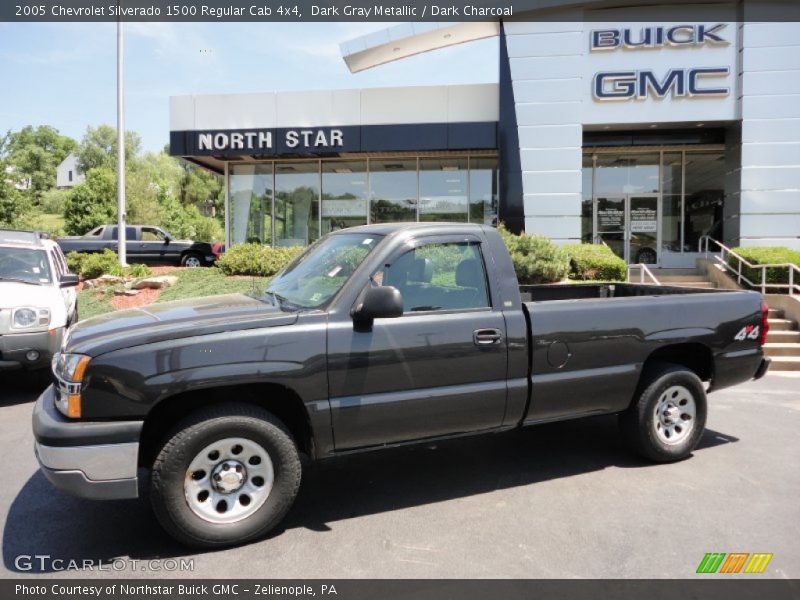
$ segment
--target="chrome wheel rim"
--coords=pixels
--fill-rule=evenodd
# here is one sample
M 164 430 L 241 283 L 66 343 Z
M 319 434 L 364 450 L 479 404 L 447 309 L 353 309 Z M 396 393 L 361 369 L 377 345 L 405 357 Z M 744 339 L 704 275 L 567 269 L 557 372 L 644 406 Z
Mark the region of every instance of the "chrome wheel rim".
M 270 494 L 274 481 L 274 468 L 268 453 L 260 444 L 246 438 L 226 438 L 206 446 L 191 462 L 186 472 L 184 484 L 185 497 L 189 507 L 195 515 L 209 522 L 220 524 L 237 522 L 247 518 L 259 510 Z
M 198 258 L 194 257 L 188 257 L 185 261 L 185 266 L 191 268 L 196 268 L 201 266 L 200 260 Z
M 696 404 L 692 393 L 684 386 L 675 385 L 666 389 L 659 398 L 655 408 L 654 426 L 656 434 L 661 441 L 669 445 L 678 444 L 685 440 L 693 431 L 696 414 Z

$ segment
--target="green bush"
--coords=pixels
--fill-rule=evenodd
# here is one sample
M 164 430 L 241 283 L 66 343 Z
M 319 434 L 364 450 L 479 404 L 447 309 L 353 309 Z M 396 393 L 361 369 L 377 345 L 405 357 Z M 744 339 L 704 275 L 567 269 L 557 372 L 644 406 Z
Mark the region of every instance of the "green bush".
M 148 266 L 141 264 L 133 264 L 124 269 L 120 266 L 118 256 L 114 251 L 106 249 L 101 253 L 86 253 L 70 252 L 66 257 L 69 271 L 79 275 L 84 279 L 94 279 L 104 275 L 112 275 L 120 277 L 126 276 L 140 278 L 150 276 L 152 273 Z
M 786 247 L 737 247 L 732 250 L 752 264 L 781 264 L 790 263 L 800 267 L 800 252 Z M 766 269 L 766 283 L 781 284 L 787 284 L 789 280 L 788 269 L 776 267 Z M 743 266 L 742 274 L 755 284 L 760 286 L 761 280 L 761 270 Z M 739 262 L 733 257 L 728 257 L 728 263 L 735 273 Z M 800 283 L 796 272 L 795 274 L 795 283 Z
M 227 250 L 217 262 L 219 269 L 226 275 L 246 275 L 266 277 L 271 277 L 286 266 L 293 259 L 305 249 L 304 247 L 272 247 L 254 243 L 248 243 L 234 246 Z
M 569 257 L 570 263 L 570 279 L 587 281 L 592 280 L 615 281 L 625 281 L 627 277 L 627 268 L 624 260 L 617 256 L 608 246 L 591 244 L 569 244 L 562 247 Z
M 498 229 L 509 251 L 520 284 L 532 284 L 557 282 L 563 280 L 569 273 L 569 258 L 566 252 L 546 237 L 526 234 L 514 235 L 500 225 Z

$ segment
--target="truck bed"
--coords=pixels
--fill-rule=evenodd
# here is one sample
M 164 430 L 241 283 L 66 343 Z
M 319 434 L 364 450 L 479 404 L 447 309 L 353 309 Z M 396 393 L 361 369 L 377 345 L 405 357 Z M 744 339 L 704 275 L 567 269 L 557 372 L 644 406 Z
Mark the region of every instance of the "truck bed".
M 523 285 L 519 286 L 523 302 L 539 302 L 559 300 L 568 300 L 649 296 L 656 296 L 709 293 L 728 293 L 733 290 L 726 290 L 702 288 L 693 288 L 673 286 L 660 286 L 648 284 L 614 283 L 586 283 L 565 285 L 555 284 L 533 285 Z

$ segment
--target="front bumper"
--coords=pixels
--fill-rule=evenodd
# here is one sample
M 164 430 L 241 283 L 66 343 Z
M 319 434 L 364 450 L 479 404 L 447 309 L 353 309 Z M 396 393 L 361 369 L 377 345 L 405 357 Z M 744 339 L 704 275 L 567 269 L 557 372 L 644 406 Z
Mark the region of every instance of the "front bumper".
M 53 356 L 59 349 L 63 338 L 64 327 L 42 332 L 26 333 L 9 333 L 0 335 L 0 371 L 17 369 L 21 368 L 34 369 L 49 367 Z M 28 360 L 26 354 L 30 351 L 35 351 L 39 353 L 38 359 L 32 361 Z
M 34 450 L 43 474 L 56 488 L 75 496 L 93 499 L 113 499 L 134 498 L 138 497 L 138 452 L 142 421 L 91 422 L 69 420 L 58 412 L 54 404 L 52 385 L 37 400 L 33 413 L 33 432 L 36 440 Z

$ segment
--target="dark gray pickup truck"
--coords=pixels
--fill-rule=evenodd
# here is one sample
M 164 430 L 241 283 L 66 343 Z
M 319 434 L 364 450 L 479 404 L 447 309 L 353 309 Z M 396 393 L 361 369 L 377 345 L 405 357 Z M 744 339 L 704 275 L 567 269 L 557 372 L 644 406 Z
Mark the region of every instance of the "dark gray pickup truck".
M 328 234 L 276 276 L 261 296 L 232 295 L 161 304 L 82 321 L 70 331 L 53 366 L 55 382 L 37 401 L 32 422 L 41 469 L 56 487 L 85 498 L 135 498 L 146 485 L 157 518 L 172 535 L 189 546 L 212 547 L 241 543 L 264 535 L 279 523 L 295 499 L 301 479 L 301 454 L 312 460 L 426 440 L 507 430 L 540 423 L 608 413 L 620 414 L 621 432 L 634 450 L 657 463 L 687 458 L 704 432 L 707 392 L 763 376 L 769 366 L 761 351 L 767 327 L 765 306 L 758 293 L 621 284 L 520 286 L 500 235 L 491 227 L 459 224 L 390 224 L 354 228 Z M 147 468 L 150 478 L 137 479 Z
M 189 267 L 213 266 L 221 251 L 221 246 L 208 243 L 188 240 L 178 240 L 160 227 L 145 225 L 126 226 L 126 256 L 132 261 L 148 264 L 171 264 Z M 56 240 L 63 252 L 99 253 L 106 249 L 118 251 L 119 246 L 117 225 L 101 225 L 81 236 L 60 237 Z

